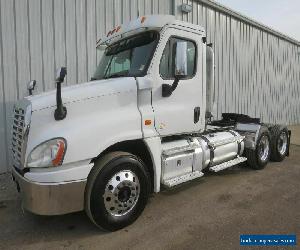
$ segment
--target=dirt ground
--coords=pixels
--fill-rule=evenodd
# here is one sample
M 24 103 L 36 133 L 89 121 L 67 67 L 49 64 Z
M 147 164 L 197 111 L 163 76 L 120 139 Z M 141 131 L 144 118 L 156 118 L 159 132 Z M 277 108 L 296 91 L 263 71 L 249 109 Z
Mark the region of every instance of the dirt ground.
M 152 196 L 149 203 L 141 217 L 132 225 L 122 230 L 112 233 L 101 232 L 90 223 L 84 212 L 76 213 L 64 216 L 46 217 L 36 216 L 22 210 L 19 197 L 8 175 L 0 175 L 0 249 L 144 249 L 244 249 L 239 244 L 239 234 L 297 234 L 299 250 L 300 222 L 300 146 L 291 146 L 291 156 L 282 163 L 270 163 L 263 171 L 254 171 L 244 166 L 233 167 L 218 174 L 209 174 L 188 184 Z

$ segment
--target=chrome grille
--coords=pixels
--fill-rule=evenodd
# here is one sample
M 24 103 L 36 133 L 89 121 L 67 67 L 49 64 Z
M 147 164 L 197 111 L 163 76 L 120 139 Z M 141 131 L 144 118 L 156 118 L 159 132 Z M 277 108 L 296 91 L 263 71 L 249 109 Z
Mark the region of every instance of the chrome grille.
M 25 136 L 26 125 L 25 122 L 25 113 L 26 111 L 24 109 L 15 107 L 14 110 L 13 116 L 12 135 L 12 151 L 13 165 L 19 169 L 22 165 L 23 160 L 23 156 Z

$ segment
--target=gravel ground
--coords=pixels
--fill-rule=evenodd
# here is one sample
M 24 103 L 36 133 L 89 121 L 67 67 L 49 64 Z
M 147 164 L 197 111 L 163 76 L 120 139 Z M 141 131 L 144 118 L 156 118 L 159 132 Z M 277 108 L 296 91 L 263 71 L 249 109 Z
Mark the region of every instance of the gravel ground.
M 300 232 L 300 146 L 291 146 L 291 156 L 282 163 L 271 163 L 262 171 L 254 171 L 244 166 L 240 166 L 229 169 L 217 174 L 209 174 L 199 179 L 168 191 L 153 195 L 143 214 L 133 225 L 114 233 L 107 233 L 100 231 L 91 224 L 83 212 L 62 216 L 46 217 L 36 216 L 22 210 L 19 197 L 9 175 L 0 175 L 0 249 L 145 249 L 242 249 L 239 245 L 239 234 L 297 234 L 299 239 Z

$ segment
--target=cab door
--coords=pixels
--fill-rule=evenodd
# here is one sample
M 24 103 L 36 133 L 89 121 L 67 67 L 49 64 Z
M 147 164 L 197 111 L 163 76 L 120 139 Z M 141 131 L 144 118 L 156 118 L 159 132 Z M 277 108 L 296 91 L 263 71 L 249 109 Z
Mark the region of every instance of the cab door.
M 152 92 L 152 103 L 155 119 L 155 127 L 158 133 L 162 136 L 166 136 L 176 134 L 188 133 L 201 131 L 204 127 L 205 123 L 205 96 L 203 59 L 204 55 L 202 39 L 200 35 L 175 28 L 168 28 L 161 34 L 162 38 L 154 58 L 155 62 L 155 68 L 152 73 L 154 82 L 154 86 Z M 176 55 L 176 47 L 179 42 L 186 42 L 186 53 L 187 67 L 186 76 L 179 80 L 177 87 L 168 97 L 163 97 L 162 92 L 162 84 L 172 85 L 175 79 Z

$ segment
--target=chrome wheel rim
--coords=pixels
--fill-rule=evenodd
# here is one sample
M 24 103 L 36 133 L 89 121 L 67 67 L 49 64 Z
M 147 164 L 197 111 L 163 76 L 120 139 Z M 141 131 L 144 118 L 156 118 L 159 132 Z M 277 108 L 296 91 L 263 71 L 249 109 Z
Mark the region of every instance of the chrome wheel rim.
M 261 161 L 266 161 L 268 159 L 269 153 L 270 143 L 269 145 L 269 140 L 268 136 L 264 135 L 265 136 L 262 136 L 258 146 L 259 159 L 260 157 Z
M 108 213 L 113 216 L 122 216 L 130 212 L 135 206 L 138 200 L 140 191 L 140 187 L 139 180 L 135 173 L 129 170 L 123 170 L 113 175 L 113 176 L 106 185 L 104 194 L 103 196 L 105 207 Z
M 284 155 L 286 153 L 287 147 L 287 142 L 288 140 L 287 135 L 283 130 L 279 136 L 277 146 L 278 152 L 282 155 Z

